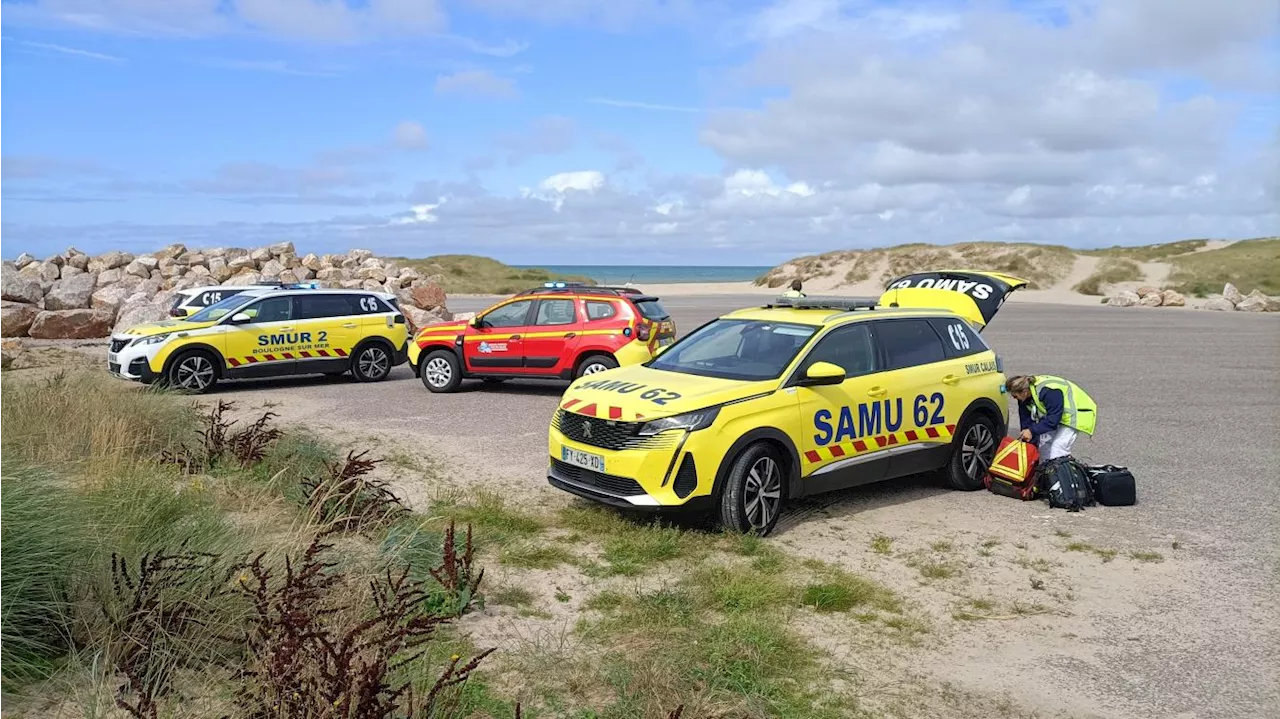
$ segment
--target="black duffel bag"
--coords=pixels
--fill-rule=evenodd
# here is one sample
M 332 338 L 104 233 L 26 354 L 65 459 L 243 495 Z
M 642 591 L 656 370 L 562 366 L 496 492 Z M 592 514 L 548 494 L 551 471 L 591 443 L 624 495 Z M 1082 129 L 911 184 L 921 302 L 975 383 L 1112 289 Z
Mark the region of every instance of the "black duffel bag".
M 1093 495 L 1100 504 L 1108 506 L 1127 506 L 1136 504 L 1136 489 L 1135 480 L 1132 474 L 1127 468 L 1113 465 L 1089 466 L 1087 472 Z

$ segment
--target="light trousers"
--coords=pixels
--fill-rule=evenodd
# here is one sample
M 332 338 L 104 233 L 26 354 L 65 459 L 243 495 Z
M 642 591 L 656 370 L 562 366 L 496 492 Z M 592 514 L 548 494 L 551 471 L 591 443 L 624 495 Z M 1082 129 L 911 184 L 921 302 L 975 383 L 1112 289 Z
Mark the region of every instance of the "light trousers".
M 1065 425 L 1061 425 L 1054 431 L 1042 434 L 1039 438 L 1038 443 L 1039 456 L 1041 461 L 1048 461 L 1072 454 L 1071 453 L 1077 436 L 1076 430 Z

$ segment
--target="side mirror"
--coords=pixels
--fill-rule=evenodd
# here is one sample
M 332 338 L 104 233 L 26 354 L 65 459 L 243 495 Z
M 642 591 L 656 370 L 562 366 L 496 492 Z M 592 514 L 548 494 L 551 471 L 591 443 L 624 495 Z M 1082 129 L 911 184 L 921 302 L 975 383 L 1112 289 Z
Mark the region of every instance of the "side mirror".
M 799 384 L 803 386 L 811 386 L 834 385 L 842 383 L 846 376 L 845 368 L 826 362 L 818 362 L 809 367 Z
M 242 312 L 234 314 L 230 319 L 231 324 L 243 324 L 248 323 L 253 319 L 248 313 Z
M 470 324 L 471 326 L 478 329 L 483 328 L 486 324 L 483 318 L 479 316 L 472 318 Z
M 170 310 L 169 315 L 176 318 L 182 318 L 186 317 L 191 313 L 185 308 L 178 307 Z

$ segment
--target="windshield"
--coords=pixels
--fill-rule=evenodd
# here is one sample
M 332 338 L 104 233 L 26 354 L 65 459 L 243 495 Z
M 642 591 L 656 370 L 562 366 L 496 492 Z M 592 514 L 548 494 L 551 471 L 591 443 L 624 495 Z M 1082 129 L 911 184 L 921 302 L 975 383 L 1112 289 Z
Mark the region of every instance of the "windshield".
M 206 322 L 215 321 L 233 312 L 250 301 L 255 300 L 256 296 L 237 294 L 210 305 L 183 319 L 190 322 Z
M 777 379 L 819 328 L 811 325 L 728 319 L 715 321 L 695 331 L 648 364 L 650 368 L 716 378 L 748 381 Z

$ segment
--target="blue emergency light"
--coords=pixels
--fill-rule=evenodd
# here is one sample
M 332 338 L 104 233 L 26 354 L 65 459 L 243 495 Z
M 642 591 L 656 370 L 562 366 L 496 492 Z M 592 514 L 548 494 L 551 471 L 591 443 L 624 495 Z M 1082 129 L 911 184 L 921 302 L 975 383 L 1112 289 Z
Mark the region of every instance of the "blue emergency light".
M 544 283 L 544 287 L 551 288 L 563 288 L 567 287 L 566 283 L 562 281 L 550 281 Z

